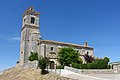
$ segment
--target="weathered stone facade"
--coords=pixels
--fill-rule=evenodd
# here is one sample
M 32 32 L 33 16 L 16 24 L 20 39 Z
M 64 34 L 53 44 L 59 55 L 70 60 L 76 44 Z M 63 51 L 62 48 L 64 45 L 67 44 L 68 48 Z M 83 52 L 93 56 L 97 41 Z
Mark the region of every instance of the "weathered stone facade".
M 22 28 L 21 31 L 22 31 L 21 34 L 20 50 L 20 62 L 19 60 L 20 65 L 23 65 L 24 63 L 28 63 L 28 57 L 30 56 L 30 52 L 38 52 L 37 45 L 38 42 L 40 37 L 39 26 L 39 13 L 34 11 L 33 7 L 28 8 L 25 12 L 24 11 L 23 18 Z
M 37 52 L 44 57 L 48 57 L 50 60 L 51 61 L 50 68 L 54 68 L 54 65 L 59 65 L 59 62 L 57 60 L 58 53 L 61 47 L 62 48 L 67 47 L 71 47 L 78 51 L 80 53 L 80 57 L 83 59 L 83 63 L 85 63 L 84 57 L 82 57 L 86 54 L 90 54 L 88 55 L 94 56 L 93 53 L 94 53 L 93 48 L 89 47 L 86 41 L 84 44 L 85 45 L 83 45 L 68 43 L 61 42 L 49 40 L 41 40 L 41 35 L 39 31 L 39 14 L 40 14 L 39 12 L 35 12 L 33 8 L 34 7 L 31 7 L 29 8 L 24 12 L 23 17 L 23 22 L 21 36 L 20 51 L 20 58 L 19 65 L 24 65 L 22 64 L 30 62 L 28 60 L 29 55 L 30 57 L 30 52 Z
M 51 60 L 49 61 L 53 61 L 56 65 L 60 65 L 59 64 L 57 60 L 58 53 L 61 47 L 62 48 L 67 47 L 71 47 L 78 51 L 80 54 L 81 59 L 82 58 L 84 64 L 85 62 L 84 57 L 83 56 L 88 53 L 89 55 L 93 56 L 93 48 L 91 48 L 87 46 L 83 46 L 76 44 L 67 43 L 54 41 L 48 40 L 40 40 L 40 42 L 38 43 L 40 43 L 39 47 L 41 55 L 45 57 L 47 57 Z

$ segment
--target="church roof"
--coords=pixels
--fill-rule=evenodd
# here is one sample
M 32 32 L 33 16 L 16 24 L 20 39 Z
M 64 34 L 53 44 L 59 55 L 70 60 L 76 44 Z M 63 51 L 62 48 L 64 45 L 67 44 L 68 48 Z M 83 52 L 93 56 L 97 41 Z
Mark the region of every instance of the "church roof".
M 61 45 L 74 47 L 86 49 L 90 49 L 93 50 L 93 48 L 91 47 L 82 45 L 76 44 L 71 43 L 61 42 L 50 40 L 40 40 L 41 43 L 46 43 L 53 44 L 57 44 Z

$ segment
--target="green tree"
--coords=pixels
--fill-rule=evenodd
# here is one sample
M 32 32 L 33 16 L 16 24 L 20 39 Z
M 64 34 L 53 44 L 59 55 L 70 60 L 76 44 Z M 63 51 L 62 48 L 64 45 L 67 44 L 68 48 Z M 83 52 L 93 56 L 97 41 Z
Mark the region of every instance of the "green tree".
M 46 74 L 46 70 L 45 70 L 49 62 L 49 61 L 46 57 L 42 57 L 42 55 L 38 60 L 39 64 L 38 65 L 41 70 L 42 75 L 43 74 Z
M 82 59 L 80 59 L 79 54 L 77 51 L 72 48 L 61 48 L 59 52 L 58 53 L 58 60 L 61 64 L 62 65 L 66 66 L 70 66 L 70 64 L 75 63 L 82 63 Z
M 104 57 L 104 60 L 108 63 L 110 60 L 108 57 Z
M 29 57 L 29 61 L 31 61 L 38 60 L 38 53 L 36 52 L 31 52 L 31 55 Z

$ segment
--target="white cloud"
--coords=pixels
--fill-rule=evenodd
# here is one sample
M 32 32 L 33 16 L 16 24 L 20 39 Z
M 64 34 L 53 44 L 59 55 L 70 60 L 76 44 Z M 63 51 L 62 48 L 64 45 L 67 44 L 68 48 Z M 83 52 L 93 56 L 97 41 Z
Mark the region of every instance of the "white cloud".
M 12 37 L 11 40 L 15 41 L 19 41 L 20 39 L 20 37 Z
M 9 45 L 0 45 L 0 48 L 10 48 L 15 46 Z
M 20 37 L 18 36 L 11 36 L 1 35 L 0 33 L 0 40 L 4 40 L 4 42 L 7 41 L 7 42 L 20 41 Z

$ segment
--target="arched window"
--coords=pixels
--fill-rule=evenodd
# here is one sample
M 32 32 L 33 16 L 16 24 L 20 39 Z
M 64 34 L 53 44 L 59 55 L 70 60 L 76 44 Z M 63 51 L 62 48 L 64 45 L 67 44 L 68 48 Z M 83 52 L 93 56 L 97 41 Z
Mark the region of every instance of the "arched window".
M 35 18 L 33 17 L 31 17 L 31 23 L 34 24 L 35 22 Z

